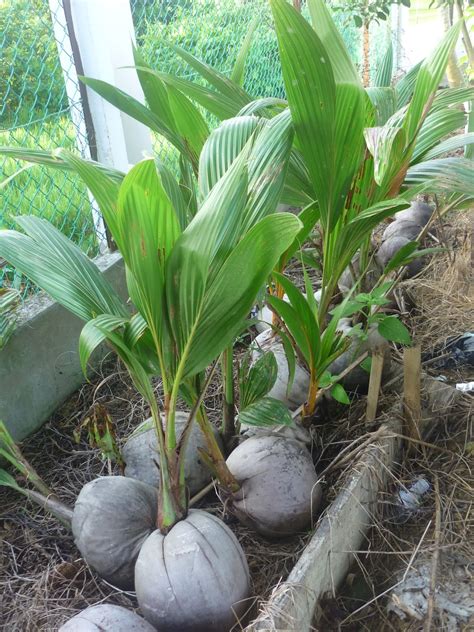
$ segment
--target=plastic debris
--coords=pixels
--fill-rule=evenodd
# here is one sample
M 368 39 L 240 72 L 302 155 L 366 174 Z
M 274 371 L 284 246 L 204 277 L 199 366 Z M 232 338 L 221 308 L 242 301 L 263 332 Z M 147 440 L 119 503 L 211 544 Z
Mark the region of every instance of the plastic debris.
M 432 487 L 431 483 L 424 477 L 417 477 L 410 485 L 402 487 L 395 495 L 395 507 L 394 516 L 395 522 L 400 523 L 407 521 L 412 515 L 420 510 L 425 496 L 431 491 Z
M 474 381 L 470 381 L 472 382 L 458 383 L 456 385 L 456 389 L 463 392 L 474 392 Z
M 422 361 L 431 360 L 430 364 L 433 368 L 450 369 L 461 367 L 474 367 L 474 332 L 467 332 L 462 335 L 447 339 L 444 345 L 438 347 L 432 351 L 422 354 Z
M 413 482 L 408 488 L 399 491 L 398 496 L 401 504 L 405 509 L 415 510 L 419 508 L 423 496 L 427 494 L 431 489 L 431 484 L 424 477 L 420 477 Z
M 438 574 L 438 579 L 434 599 L 434 607 L 437 621 L 441 626 L 432 628 L 455 632 L 461 630 L 474 614 L 474 594 L 472 580 L 472 565 L 466 560 L 458 560 L 454 558 L 443 556 L 442 568 Z M 422 622 L 428 613 L 428 601 L 430 593 L 431 571 L 431 563 L 426 563 L 410 569 L 403 582 L 396 586 L 390 595 L 390 599 L 387 610 L 393 612 L 402 620 L 413 619 Z

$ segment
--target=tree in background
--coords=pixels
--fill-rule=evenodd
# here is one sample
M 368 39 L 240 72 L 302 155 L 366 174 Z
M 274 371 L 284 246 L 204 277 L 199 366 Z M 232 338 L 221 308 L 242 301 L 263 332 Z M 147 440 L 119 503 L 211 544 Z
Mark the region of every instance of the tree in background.
M 330 6 L 337 11 L 342 11 L 352 17 L 357 27 L 363 29 L 363 81 L 366 88 L 370 82 L 370 41 L 369 28 L 372 23 L 378 23 L 385 21 L 389 18 L 392 5 L 402 5 L 410 8 L 410 0 L 352 0 L 348 2 L 344 0 L 329 0 Z
M 465 66 L 468 79 L 471 83 L 474 79 L 474 46 L 471 39 L 469 31 L 469 21 L 474 19 L 474 0 L 431 0 L 430 7 L 434 7 L 439 8 L 442 12 L 445 30 L 448 30 L 455 21 L 460 18 L 464 18 L 462 29 L 462 40 L 465 51 L 465 58 L 460 60 Z M 455 52 L 453 52 L 447 69 L 448 81 L 452 87 L 456 87 L 464 83 L 463 77 L 456 56 Z

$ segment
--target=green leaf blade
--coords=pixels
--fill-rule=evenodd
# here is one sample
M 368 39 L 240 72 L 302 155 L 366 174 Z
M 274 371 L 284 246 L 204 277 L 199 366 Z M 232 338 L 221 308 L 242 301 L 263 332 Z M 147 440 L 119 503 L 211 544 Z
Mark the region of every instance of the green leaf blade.
M 378 333 L 386 339 L 390 341 L 406 345 L 410 345 L 412 342 L 410 334 L 405 325 L 395 316 L 385 316 L 378 325 Z
M 240 411 L 238 417 L 240 424 L 248 426 L 259 427 L 290 426 L 293 424 L 293 420 L 287 407 L 280 401 L 273 398 L 266 397 L 257 401 Z

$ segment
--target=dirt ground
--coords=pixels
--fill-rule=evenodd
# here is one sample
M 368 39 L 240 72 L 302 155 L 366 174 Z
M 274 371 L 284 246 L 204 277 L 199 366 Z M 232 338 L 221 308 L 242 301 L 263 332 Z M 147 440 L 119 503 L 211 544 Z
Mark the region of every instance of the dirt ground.
M 473 484 L 472 459 L 474 452 L 471 400 L 468 395 L 446 424 L 434 428 L 426 445 L 412 449 L 394 476 L 393 483 L 381 496 L 376 524 L 356 558 L 353 568 L 337 597 L 328 596 L 321 609 L 317 630 L 399 630 L 446 629 L 443 614 L 434 610 L 429 621 L 409 619 L 403 621 L 394 613 L 386 610 L 392 599 L 390 589 L 404 574 L 425 562 L 438 583 L 448 571 L 452 560 L 466 568 L 472 579 L 474 573 Z M 63 622 L 87 606 L 105 601 L 133 608 L 137 607 L 134 594 L 116 589 L 100 578 L 83 563 L 68 531 L 45 513 L 11 490 L 0 487 L 0 630 L 16 632 L 55 631 Z M 67 401 L 38 432 L 23 443 L 23 452 L 54 492 L 63 500 L 71 505 L 83 485 L 94 477 L 109 474 L 108 464 L 101 459 L 99 451 L 89 447 L 84 435 L 77 444 L 74 434 L 94 403 L 104 404 L 114 421 L 119 442 L 138 424 L 148 417 L 148 411 L 120 363 L 109 357 L 86 384 Z M 398 304 L 404 318 L 423 350 L 432 349 L 449 337 L 472 329 L 474 298 L 469 283 L 471 271 L 470 219 L 467 213 L 444 225 L 443 237 L 435 237 L 450 249 L 430 262 L 420 278 L 404 282 L 397 293 Z M 211 492 L 204 501 L 207 507 L 229 523 L 244 547 L 251 571 L 255 598 L 248 606 L 255 611 L 278 581 L 284 580 L 310 538 L 308 534 L 282 541 L 269 542 L 236 523 Z M 323 407 L 313 430 L 313 454 L 318 471 L 327 468 L 343 446 L 364 433 L 365 398 L 360 396 L 349 408 L 331 405 Z M 420 510 L 399 519 L 397 492 L 421 475 L 429 481 L 430 490 L 423 499 Z M 336 495 L 345 473 L 336 469 L 326 476 L 323 484 L 326 506 Z M 219 424 L 221 393 L 217 379 L 206 401 L 210 417 Z M 450 382 L 473 380 L 472 370 L 442 371 Z M 393 392 L 382 396 L 380 411 L 393 404 Z M 441 374 L 428 360 L 423 369 L 435 376 Z M 393 347 L 394 362 L 401 361 L 400 351 Z

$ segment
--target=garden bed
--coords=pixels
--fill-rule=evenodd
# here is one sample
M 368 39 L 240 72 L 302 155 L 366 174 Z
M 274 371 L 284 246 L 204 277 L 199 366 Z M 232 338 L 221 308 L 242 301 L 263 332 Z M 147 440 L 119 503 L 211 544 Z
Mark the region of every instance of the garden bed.
M 447 550 L 451 554 L 468 556 L 472 478 L 467 460 L 472 440 L 467 420 L 470 405 L 469 396 L 452 410 L 449 424 L 438 425 L 426 445 L 402 460 L 396 473 L 388 476 L 388 489 L 380 488 L 371 519 L 376 523 L 360 550 L 348 552 L 357 560 L 338 594 L 335 579 L 330 596 L 320 603 L 319 618 L 325 629 L 383 629 L 387 619 L 386 602 L 390 600 L 391 586 L 400 580 L 399 573 L 419 560 L 432 560 L 434 551 Z M 2 627 L 14 631 L 55 630 L 66 620 L 87 606 L 105 601 L 137 610 L 134 594 L 114 588 L 88 568 L 79 556 L 71 535 L 52 518 L 11 491 L 4 488 L 0 489 L 2 511 L 0 530 L 2 541 L 2 564 L 0 572 Z M 91 380 L 72 396 L 51 418 L 42 430 L 23 442 L 24 452 L 50 487 L 65 501 L 72 505 L 82 486 L 97 476 L 112 473 L 97 451 L 89 447 L 84 436 L 76 443 L 73 436 L 94 402 L 104 405 L 114 420 L 119 440 L 127 436 L 138 423 L 150 415 L 121 364 L 109 358 L 102 363 Z M 468 328 L 472 308 L 464 280 L 470 256 L 467 238 L 469 218 L 461 214 L 449 229 L 448 242 L 455 247 L 456 256 L 453 262 L 446 253 L 427 267 L 421 279 L 403 283 L 400 296 L 411 297 L 417 306 L 406 316 L 424 349 L 433 347 L 451 334 L 461 333 Z M 358 461 L 357 446 L 367 446 L 368 429 L 365 423 L 365 401 L 363 397 L 355 400 L 349 409 L 332 404 L 323 406 L 313 430 L 313 455 L 318 472 L 323 472 L 324 507 L 329 509 L 318 521 L 321 526 L 338 504 L 331 505 L 353 474 Z M 254 617 L 260 610 L 263 621 L 286 588 L 285 581 L 311 539 L 311 533 L 273 542 L 264 539 L 228 516 L 219 500 L 210 492 L 200 504 L 226 521 L 236 534 L 246 553 L 252 578 L 253 596 L 248 608 Z M 438 494 L 429 494 L 422 512 L 415 514 L 402 524 L 392 521 L 397 489 L 422 474 L 435 481 Z M 206 399 L 206 407 L 213 422 L 219 423 L 221 407 L 220 383 L 217 378 Z M 380 402 L 380 413 L 395 410 L 398 395 L 391 391 L 385 393 Z M 351 460 L 338 460 L 340 450 L 353 443 L 356 450 Z M 468 380 L 469 374 L 459 369 L 448 374 L 449 381 Z M 444 523 L 442 541 L 436 527 L 435 514 L 442 512 Z M 392 627 L 399 619 L 392 613 L 389 620 Z M 402 358 L 395 351 L 395 360 Z
M 100 578 L 81 559 L 70 534 L 52 517 L 6 488 L 0 488 L 2 512 L 0 526 L 3 543 L 3 565 L 0 570 L 1 604 L 5 629 L 22 631 L 53 630 L 79 611 L 90 605 L 104 601 L 137 609 L 137 604 L 133 594 L 115 589 Z M 50 419 L 43 428 L 23 443 L 23 452 L 47 483 L 66 502 L 72 505 L 83 485 L 95 477 L 110 474 L 106 463 L 101 460 L 99 451 L 89 447 L 85 437 L 77 444 L 73 436 L 94 402 L 104 404 L 114 420 L 119 439 L 128 435 L 136 425 L 149 416 L 149 412 L 132 385 L 127 373 L 117 362 L 110 359 L 104 361 L 93 378 L 70 398 Z M 258 535 L 227 515 L 220 502 L 212 492 L 199 504 L 224 519 L 236 534 L 246 553 L 252 578 L 254 597 L 248 607 L 256 611 L 269 596 L 275 584 L 288 575 L 310 539 L 311 533 L 272 542 Z M 313 452 L 321 470 L 329 464 L 347 440 L 350 426 L 352 435 L 365 433 L 365 426 L 356 420 L 364 414 L 364 403 L 360 400 L 351 409 L 350 414 L 343 408 L 344 417 L 316 432 Z M 217 379 L 215 386 L 205 403 L 213 421 L 220 419 L 221 399 Z M 340 471 L 335 471 L 325 479 L 325 505 L 336 496 Z

